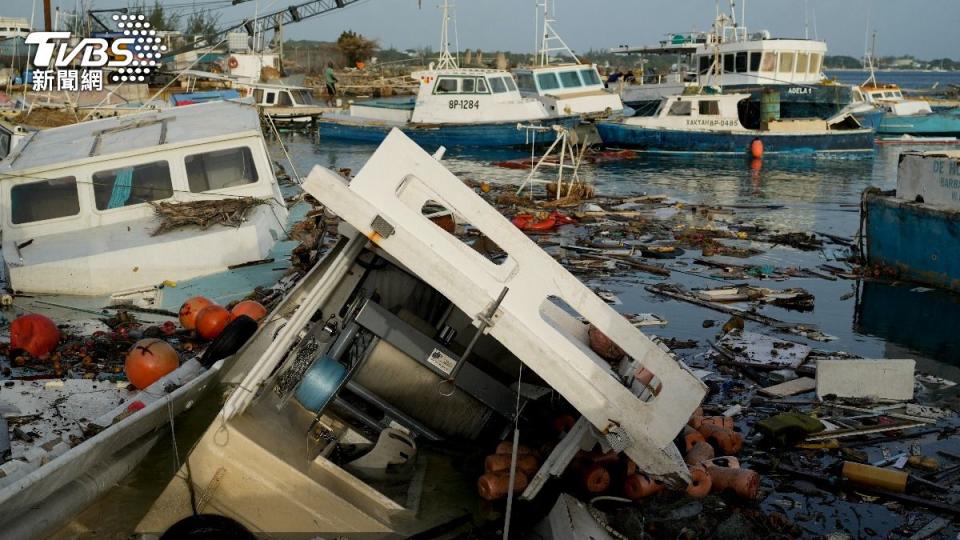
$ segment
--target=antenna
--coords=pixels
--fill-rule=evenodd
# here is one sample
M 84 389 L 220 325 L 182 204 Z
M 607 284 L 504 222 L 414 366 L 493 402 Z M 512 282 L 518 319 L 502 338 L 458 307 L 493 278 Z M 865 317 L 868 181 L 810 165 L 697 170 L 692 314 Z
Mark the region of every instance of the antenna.
M 449 29 L 450 7 L 449 0 L 443 0 L 442 9 L 441 49 L 437 69 L 458 69 L 457 60 L 450 54 Z
M 809 39 L 809 16 L 808 18 L 809 13 L 808 0 L 804 0 L 804 31 L 805 39 Z
M 552 52 L 565 52 L 577 64 L 581 63 L 579 59 L 556 32 L 551 24 L 557 22 L 551 15 L 550 4 L 550 0 L 538 0 L 537 6 L 538 12 L 542 6 L 543 12 L 543 30 L 542 38 L 537 53 L 539 66 L 544 66 L 549 65 Z M 553 12 L 555 17 L 556 5 L 556 0 L 553 0 Z

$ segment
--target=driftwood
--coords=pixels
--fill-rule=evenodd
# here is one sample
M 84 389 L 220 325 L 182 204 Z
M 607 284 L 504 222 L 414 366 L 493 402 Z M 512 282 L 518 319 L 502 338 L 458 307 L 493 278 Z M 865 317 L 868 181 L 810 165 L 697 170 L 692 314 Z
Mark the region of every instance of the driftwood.
M 245 216 L 251 208 L 264 204 L 269 204 L 269 199 L 264 199 L 249 197 L 240 198 L 183 202 L 150 202 L 160 220 L 160 226 L 151 234 L 155 236 L 176 229 L 189 226 L 197 226 L 204 230 L 216 224 L 238 227 L 245 221 Z

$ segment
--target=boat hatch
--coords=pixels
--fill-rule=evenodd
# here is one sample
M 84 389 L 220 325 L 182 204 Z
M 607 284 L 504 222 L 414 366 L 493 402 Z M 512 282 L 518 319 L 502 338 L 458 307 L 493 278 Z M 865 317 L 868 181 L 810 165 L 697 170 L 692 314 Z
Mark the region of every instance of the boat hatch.
M 99 155 L 101 147 L 112 148 L 121 145 L 131 150 L 166 144 L 167 122 L 173 119 L 152 118 L 138 121 L 131 124 L 107 128 L 94 133 L 94 140 L 89 155 L 91 157 Z
M 370 239 L 376 252 L 433 289 L 476 324 L 489 335 L 577 408 L 610 446 L 626 453 L 646 473 L 678 479 L 688 479 L 688 472 L 672 442 L 705 394 L 705 387 L 691 373 L 606 304 L 499 213 L 400 131 L 395 128 L 351 183 L 319 166 L 313 169 L 303 188 L 350 226 L 341 229 L 350 241 Z M 590 322 L 661 380 L 662 386 L 657 396 L 641 395 L 622 383 L 610 364 L 590 349 L 586 321 Z M 429 218 L 424 208 L 438 206 L 449 210 L 456 223 L 467 223 L 505 254 L 493 261 Z M 243 393 L 232 395 L 225 410 L 241 412 L 253 396 Z M 440 369 L 455 379 L 459 364 L 455 357 L 445 359 Z M 244 380 L 242 388 L 255 388 L 263 383 L 253 375 Z

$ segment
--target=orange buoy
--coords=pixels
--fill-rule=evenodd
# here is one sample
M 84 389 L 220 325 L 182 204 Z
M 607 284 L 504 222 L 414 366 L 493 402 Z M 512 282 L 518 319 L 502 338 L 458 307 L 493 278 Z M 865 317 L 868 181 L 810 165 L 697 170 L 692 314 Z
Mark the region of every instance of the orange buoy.
M 124 367 L 128 380 L 139 389 L 145 389 L 165 375 L 173 371 L 179 367 L 180 361 L 178 353 L 165 341 L 154 338 L 147 338 L 136 342 L 127 354 Z
M 600 493 L 606 491 L 610 485 L 611 481 L 611 476 L 609 471 L 598 463 L 594 463 L 587 466 L 581 473 L 581 481 L 584 488 L 590 493 Z
M 490 501 L 496 500 L 506 496 L 510 487 L 510 482 L 509 473 L 487 473 L 483 475 L 478 479 L 477 486 L 479 495 L 484 499 Z M 528 477 L 523 473 L 517 470 L 513 484 L 513 492 L 523 491 L 528 486 Z
M 196 316 L 196 329 L 198 334 L 203 338 L 207 340 L 213 340 L 220 334 L 231 320 L 231 314 L 226 308 L 214 304 L 203 308 Z
M 707 496 L 710 492 L 713 484 L 711 475 L 701 466 L 694 466 L 689 469 L 691 477 L 691 481 L 686 490 L 687 495 L 693 498 L 702 498 Z
M 179 320 L 181 325 L 184 329 L 191 330 L 195 329 L 196 322 L 196 318 L 200 311 L 206 307 L 214 304 L 214 302 L 202 296 L 196 296 L 189 299 L 183 303 L 179 311 Z
M 753 158 L 758 159 L 762 158 L 764 151 L 764 146 L 760 138 L 755 138 L 750 145 L 750 154 Z
M 21 349 L 27 351 L 32 357 L 45 358 L 53 351 L 60 339 L 60 332 L 55 323 L 47 317 L 39 314 L 28 314 L 17 318 L 12 322 L 10 330 L 10 344 L 13 349 Z
M 236 304 L 230 311 L 232 319 L 245 314 L 255 321 L 259 322 L 261 320 L 268 314 L 267 310 L 261 303 L 251 300 L 245 300 Z
M 633 501 L 645 498 L 664 490 L 666 486 L 662 483 L 656 481 L 643 474 L 636 473 L 628 475 L 624 482 L 623 491 L 625 496 Z
M 712 466 L 707 469 L 711 480 L 713 491 L 719 492 L 726 490 L 731 490 L 743 499 L 751 500 L 756 499 L 759 491 L 760 481 L 760 475 L 755 471 L 747 469 Z

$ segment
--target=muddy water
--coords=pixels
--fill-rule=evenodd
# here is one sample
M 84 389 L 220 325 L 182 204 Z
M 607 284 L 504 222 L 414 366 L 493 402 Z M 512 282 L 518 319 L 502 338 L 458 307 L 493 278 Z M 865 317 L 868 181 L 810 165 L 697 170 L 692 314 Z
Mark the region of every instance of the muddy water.
M 693 204 L 717 204 L 735 207 L 735 220 L 760 223 L 767 228 L 786 231 L 819 232 L 852 238 L 859 226 L 858 204 L 861 192 L 869 185 L 891 190 L 895 185 L 897 157 L 907 146 L 883 146 L 872 155 L 783 157 L 767 158 L 757 171 L 744 160 L 724 157 L 642 155 L 636 160 L 583 168 L 581 175 L 595 183 L 601 194 L 663 194 Z M 838 339 L 827 343 L 806 342 L 821 350 L 846 351 L 870 358 L 917 358 L 919 370 L 960 381 L 960 332 L 955 332 L 955 321 L 960 320 L 960 301 L 953 295 L 918 287 L 807 278 L 776 282 L 751 280 L 747 282 L 777 288 L 804 287 L 817 297 L 814 311 L 802 314 L 773 307 L 762 308 L 762 313 L 789 322 L 812 324 Z M 56 538 L 126 538 L 175 471 L 175 455 L 171 437 L 165 433 L 142 467 L 62 531 Z M 655 296 L 642 286 L 665 281 L 645 274 L 627 273 L 587 282 L 614 292 L 622 302 L 614 308 L 625 313 L 648 312 L 663 316 L 670 324 L 650 331 L 667 338 L 696 339 L 699 347 L 681 353 L 694 363 L 705 353 L 727 316 L 710 310 Z M 323 141 L 319 144 L 306 136 L 290 135 L 283 140 L 297 173 L 305 177 L 314 165 L 359 170 L 376 147 Z M 525 152 L 504 151 L 467 154 L 450 152 L 444 162 L 448 168 L 463 178 L 519 185 L 527 172 L 493 167 L 494 161 L 529 156 Z M 840 266 L 828 252 L 806 252 L 747 241 L 745 245 L 761 250 L 761 254 L 750 259 L 730 259 L 733 263 L 814 268 L 825 263 Z M 177 449 L 181 458 L 200 435 L 219 405 L 216 395 L 176 420 Z M 858 512 L 856 507 L 836 507 L 834 519 L 863 521 L 851 529 L 882 536 L 902 524 L 902 518 L 875 511 L 875 507 Z M 674 272 L 670 280 L 688 287 L 707 287 L 725 284 L 702 276 Z M 693 256 L 689 254 L 667 264 L 678 271 L 687 271 Z M 765 505 L 777 509 L 790 497 L 775 493 Z M 270 144 L 274 157 L 291 171 L 277 142 Z M 831 532 L 831 523 L 807 528 L 809 535 Z M 764 333 L 773 333 L 763 326 L 748 322 L 747 329 Z M 706 320 L 716 321 L 714 328 L 703 328 Z M 955 399 L 955 392 L 940 397 Z M 781 339 L 805 340 L 781 335 Z

